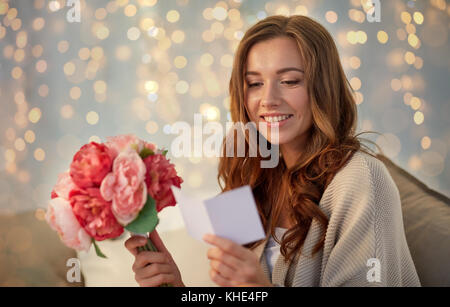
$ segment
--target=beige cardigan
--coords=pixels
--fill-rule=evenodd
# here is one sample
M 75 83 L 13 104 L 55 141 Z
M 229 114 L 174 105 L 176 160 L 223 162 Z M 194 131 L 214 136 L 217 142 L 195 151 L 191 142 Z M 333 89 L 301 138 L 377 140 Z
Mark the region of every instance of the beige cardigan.
M 297 255 L 292 263 L 285 264 L 284 258 L 281 254 L 276 261 L 271 275 L 266 261 L 264 249 L 268 240 L 268 235 L 263 243 L 252 249 L 258 256 L 265 274 L 275 286 L 389 286 L 421 286 L 415 269 L 405 237 L 399 192 L 394 182 L 383 163 L 377 159 L 363 152 L 357 152 L 337 174 L 324 192 L 319 205 L 329 220 L 324 247 L 311 258 L 311 252 L 320 237 L 321 227 L 317 221 L 313 220 L 302 249 L 301 256 Z M 379 260 L 380 281 L 369 280 L 368 275 L 372 276 L 376 269 L 372 263 L 368 262 L 372 257 Z

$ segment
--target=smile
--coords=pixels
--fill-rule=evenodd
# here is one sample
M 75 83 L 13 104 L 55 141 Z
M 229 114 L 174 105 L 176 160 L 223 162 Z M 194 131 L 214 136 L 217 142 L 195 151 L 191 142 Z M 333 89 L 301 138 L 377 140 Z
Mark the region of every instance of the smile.
M 265 122 L 272 123 L 280 123 L 286 121 L 292 117 L 294 116 L 291 114 L 288 115 L 276 116 L 264 116 L 260 117 L 263 118 Z

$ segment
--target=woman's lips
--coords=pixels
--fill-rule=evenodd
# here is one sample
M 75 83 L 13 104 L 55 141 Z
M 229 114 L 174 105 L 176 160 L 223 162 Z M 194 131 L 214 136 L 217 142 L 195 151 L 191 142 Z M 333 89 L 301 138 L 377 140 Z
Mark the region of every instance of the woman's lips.
M 264 117 L 263 116 L 261 117 L 262 121 L 262 122 L 266 123 L 268 127 L 281 127 L 285 125 L 288 121 L 294 117 L 291 113 L 289 117 L 289 118 L 286 119 L 281 121 L 275 122 L 270 122 L 266 121 Z

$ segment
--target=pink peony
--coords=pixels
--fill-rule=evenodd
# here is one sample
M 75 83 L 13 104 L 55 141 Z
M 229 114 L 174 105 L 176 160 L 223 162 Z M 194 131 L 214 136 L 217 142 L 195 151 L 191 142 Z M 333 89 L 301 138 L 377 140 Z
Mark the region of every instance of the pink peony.
M 58 180 L 51 193 L 51 197 L 52 199 L 58 197 L 64 198 L 66 200 L 70 199 L 69 198 L 69 193 L 73 190 L 74 190 L 78 189 L 77 184 L 76 186 L 72 179 L 69 172 L 68 171 L 58 175 Z
M 70 175 L 74 183 L 80 188 L 99 187 L 103 179 L 111 170 L 113 158 L 112 153 L 108 147 L 102 144 L 92 142 L 85 145 L 76 153 L 70 166 Z
M 113 166 L 113 171 L 106 176 L 103 181 L 100 188 L 101 193 L 104 199 L 108 201 L 112 201 L 112 210 L 119 223 L 125 226 L 131 222 L 136 218 L 143 207 L 147 199 L 147 190 L 144 182 L 146 169 L 144 164 L 141 158 L 135 150 L 128 150 L 120 153 L 114 161 Z
M 176 205 L 176 201 L 170 188 L 173 185 L 179 188 L 183 180 L 177 174 L 175 168 L 163 154 L 156 154 L 155 155 L 151 155 L 144 159 L 144 161 L 147 171 L 145 179 L 148 192 L 156 201 L 156 208 L 158 212 L 168 206 L 172 206 Z
M 125 135 L 121 135 L 107 138 L 108 141 L 104 144 L 109 147 L 112 153 L 113 159 L 121 152 L 131 149 L 135 150 L 138 154 L 145 148 L 151 149 L 154 153 L 158 150 L 155 144 L 146 142 L 138 138 L 132 134 Z
M 74 214 L 81 225 L 91 237 L 98 241 L 100 241 L 111 238 L 115 238 L 121 235 L 123 231 L 123 227 L 118 223 L 113 214 L 111 208 L 111 203 L 104 200 L 101 195 L 99 188 L 89 188 L 85 190 L 75 190 L 70 193 L 69 198 Z
M 152 150 L 154 152 L 158 151 L 157 150 L 157 146 L 156 145 L 152 143 L 144 142 L 144 147 L 145 147 Z
M 132 134 L 129 134 L 125 135 L 121 135 L 112 137 L 108 137 L 106 142 L 105 145 L 109 147 L 113 153 L 114 158 L 120 153 L 127 150 L 132 149 L 138 152 L 139 153 L 144 147 L 145 143 L 134 135 Z
M 58 197 L 51 200 L 48 206 L 48 209 L 45 216 L 47 222 L 58 234 L 64 244 L 71 248 L 78 250 L 88 251 L 91 243 L 91 238 L 80 225 L 73 212 L 69 201 L 60 197 Z

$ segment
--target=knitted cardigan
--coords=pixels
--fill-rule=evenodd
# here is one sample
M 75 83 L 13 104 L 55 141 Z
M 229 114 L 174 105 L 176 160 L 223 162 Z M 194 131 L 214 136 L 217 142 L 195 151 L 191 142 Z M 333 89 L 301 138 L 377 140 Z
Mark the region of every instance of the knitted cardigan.
M 314 218 L 300 253 L 296 255 L 293 261 L 287 263 L 281 253 L 275 263 L 272 274 L 269 270 L 264 250 L 270 234 L 252 250 L 258 255 L 263 270 L 274 286 L 298 287 L 303 286 L 405 286 L 421 286 L 405 237 L 400 198 L 397 187 L 384 164 L 379 160 L 359 150 L 351 158 L 337 173 L 323 193 L 319 206 L 329 220 L 323 248 L 312 258 L 311 253 L 322 233 L 321 225 Z

